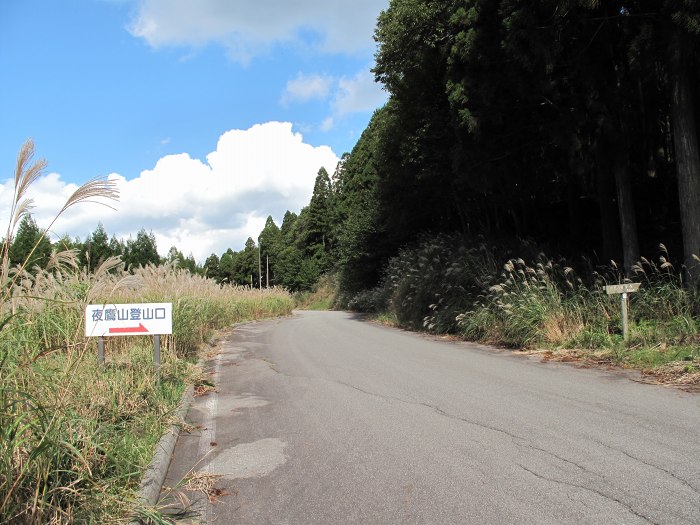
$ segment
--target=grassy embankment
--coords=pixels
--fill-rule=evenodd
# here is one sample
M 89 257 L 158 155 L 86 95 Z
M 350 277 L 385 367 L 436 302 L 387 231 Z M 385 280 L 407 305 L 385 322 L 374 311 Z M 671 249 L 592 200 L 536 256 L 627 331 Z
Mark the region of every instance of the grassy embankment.
M 455 334 L 467 340 L 538 352 L 548 359 L 581 360 L 589 363 L 608 364 L 638 369 L 659 380 L 688 385 L 700 385 L 700 291 L 685 287 L 679 271 L 670 264 L 664 247 L 660 246 L 658 263 L 644 258 L 635 266 L 632 281 L 642 283 L 638 293 L 629 294 L 630 330 L 627 342 L 622 337 L 620 295 L 606 295 L 603 285 L 628 282 L 614 263 L 605 268 L 585 268 L 582 276 L 563 262 L 553 261 L 535 252 L 525 259 L 495 256 L 505 251 L 484 246 L 472 247 L 455 238 L 440 236 L 406 249 L 389 263 L 383 284 L 339 303 L 359 311 L 374 312 L 378 319 L 404 327 L 441 334 Z
M 195 364 L 198 349 L 214 330 L 242 321 L 288 314 L 294 305 L 289 295 L 282 291 L 224 287 L 184 271 L 163 267 L 147 267 L 128 274 L 117 268 L 117 261 L 107 261 L 94 276 L 77 270 L 40 271 L 33 277 L 27 274 L 14 285 L 13 298 L 4 305 L 5 313 L 16 312 L 0 334 L 0 523 L 61 523 L 78 522 L 111 523 L 125 516 L 133 502 L 133 492 L 152 456 L 155 445 L 168 424 L 187 383 L 199 377 Z M 84 340 L 84 305 L 105 303 L 173 302 L 173 335 L 162 337 L 162 363 L 160 384 L 155 380 L 152 368 L 152 338 L 109 338 L 106 344 L 106 365 L 103 370 L 97 365 L 95 340 Z
M 337 293 L 337 283 L 332 275 L 323 275 L 312 291 L 300 293 L 295 295 L 296 308 L 305 310 L 328 310 L 333 308 Z
M 187 383 L 198 378 L 197 351 L 212 331 L 242 321 L 286 314 L 293 308 L 293 300 L 286 292 L 275 290 L 260 291 L 219 285 L 207 279 L 167 267 L 147 267 L 128 274 L 117 260 L 106 260 L 93 275 L 77 267 L 75 253 L 55 253 L 47 270 L 9 267 L 8 243 L 2 243 L 0 270 L 0 483 L 0 524 L 125 523 L 136 502 L 135 493 L 142 475 L 164 430 L 172 423 L 173 414 Z M 173 334 L 161 340 L 162 364 L 159 383 L 153 376 L 151 338 L 111 337 L 106 343 L 106 367 L 97 366 L 95 341 L 84 338 L 85 305 L 106 303 L 173 302 Z M 43 172 L 44 161 L 32 163 L 33 145 L 28 141 L 19 153 L 15 178 L 15 193 L 5 239 L 12 239 L 15 228 L 30 207 L 25 193 Z M 116 199 L 116 191 L 111 181 L 93 180 L 82 186 L 69 198 L 59 215 L 75 204 L 94 199 Z

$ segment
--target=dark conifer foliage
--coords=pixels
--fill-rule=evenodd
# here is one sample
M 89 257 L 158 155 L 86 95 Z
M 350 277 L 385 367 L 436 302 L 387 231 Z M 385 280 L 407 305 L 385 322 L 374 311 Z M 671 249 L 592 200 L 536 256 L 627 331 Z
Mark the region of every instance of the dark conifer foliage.
M 679 0 L 656 1 L 522 0 L 394 0 L 378 19 L 375 75 L 391 96 L 386 106 L 375 115 L 353 152 L 342 161 L 336 198 L 339 260 L 351 290 L 376 285 L 383 261 L 424 232 L 451 233 L 494 240 L 531 239 L 554 252 L 568 256 L 586 255 L 603 264 L 614 259 L 629 272 L 641 253 L 652 253 L 663 242 L 697 278 L 695 254 L 700 253 L 700 157 L 697 137 L 700 4 Z M 364 198 L 372 199 L 363 224 L 358 235 L 357 219 L 349 209 Z M 347 262 L 360 259 L 370 263 L 360 272 Z M 372 182 L 358 190 L 351 182 L 363 177 Z
M 51 243 L 44 231 L 39 228 L 35 220 L 29 215 L 25 215 L 20 222 L 17 232 L 9 249 L 9 261 L 12 266 L 18 266 L 22 265 L 29 270 L 36 266 L 44 268 L 48 262 L 51 255 Z

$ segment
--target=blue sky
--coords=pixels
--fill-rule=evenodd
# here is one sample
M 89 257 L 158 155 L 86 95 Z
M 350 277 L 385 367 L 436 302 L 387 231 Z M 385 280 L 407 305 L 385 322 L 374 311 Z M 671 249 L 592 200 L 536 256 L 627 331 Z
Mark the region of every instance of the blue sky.
M 47 176 L 35 186 L 35 216 L 42 227 L 75 186 L 95 176 L 109 176 L 118 182 L 122 195 L 116 212 L 91 204 L 66 216 L 53 229 L 53 235 L 85 236 L 101 221 L 109 233 L 125 238 L 143 228 L 154 231 L 162 254 L 173 244 L 201 260 L 212 252 L 219 254 L 229 247 L 240 249 L 248 236 L 256 236 L 268 214 L 279 221 L 287 208 L 298 212 L 308 201 L 316 173 L 323 164 L 330 172 L 341 153 L 351 150 L 375 109 L 387 98 L 370 74 L 375 46 L 371 36 L 378 13 L 388 6 L 388 0 L 301 0 L 229 1 L 207 0 L 1 0 L 0 5 L 0 69 L 4 81 L 0 97 L 0 182 L 12 177 L 17 153 L 25 139 L 34 138 L 37 155 L 48 160 Z M 0 212 L 6 209 L 10 182 L 0 187 Z

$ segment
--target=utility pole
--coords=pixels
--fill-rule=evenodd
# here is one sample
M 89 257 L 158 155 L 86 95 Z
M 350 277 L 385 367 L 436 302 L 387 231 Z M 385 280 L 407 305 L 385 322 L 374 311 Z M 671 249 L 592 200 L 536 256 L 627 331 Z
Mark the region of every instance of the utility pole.
M 258 238 L 258 266 L 259 274 L 258 272 L 259 280 L 259 290 L 262 291 L 262 281 L 261 260 L 261 250 L 262 244 L 260 238 Z
M 266 288 L 269 288 L 269 255 L 266 255 Z

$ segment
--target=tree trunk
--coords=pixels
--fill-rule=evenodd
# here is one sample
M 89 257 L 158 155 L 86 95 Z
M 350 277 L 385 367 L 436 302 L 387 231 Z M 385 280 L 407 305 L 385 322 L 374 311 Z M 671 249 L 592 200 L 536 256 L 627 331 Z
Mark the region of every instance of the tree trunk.
M 689 285 L 697 282 L 700 277 L 700 263 L 693 256 L 700 256 L 700 154 L 688 67 L 686 62 L 688 41 L 680 28 L 676 28 L 672 35 L 669 50 L 669 79 L 671 99 L 671 110 L 680 211 L 686 277 Z
M 452 199 L 454 208 L 459 222 L 462 235 L 468 235 L 468 224 L 463 209 L 463 194 L 459 191 L 455 182 L 455 177 L 449 177 L 450 194 Z
M 614 40 L 610 39 L 608 48 L 610 55 L 611 75 L 615 80 L 618 93 L 614 99 L 617 106 L 610 123 L 615 129 L 608 129 L 608 135 L 610 150 L 612 154 L 612 169 L 616 187 L 624 269 L 626 276 L 630 276 L 633 265 L 639 261 L 639 246 L 636 219 L 629 168 L 630 150 L 628 140 L 629 109 L 625 105 L 625 97 L 622 93 L 623 87 L 627 84 L 624 80 L 629 78 L 629 72 L 625 60 L 619 54 L 613 45 Z M 613 5 L 608 5 L 605 9 L 614 9 Z
M 628 163 L 629 165 L 628 151 L 623 138 L 618 142 L 613 167 L 616 186 L 622 245 L 624 269 L 627 276 L 631 275 L 632 266 L 639 261 L 639 246 L 636 219 Z
M 579 182 L 581 174 L 574 171 L 574 166 L 571 165 L 570 174 L 566 179 L 567 218 L 568 222 L 568 251 L 575 251 L 581 248 L 581 223 L 580 225 L 581 210 L 579 204 L 580 191 Z
M 601 225 L 601 243 L 602 257 L 603 261 L 607 263 L 620 257 L 621 255 L 621 236 L 619 226 L 619 215 L 616 210 L 613 185 L 610 174 L 609 165 L 605 161 L 605 156 L 599 151 L 601 146 L 596 146 L 596 156 L 597 170 L 596 177 L 598 201 Z

